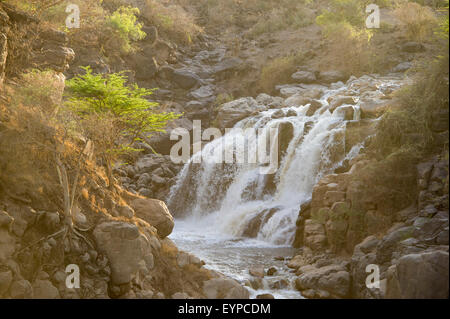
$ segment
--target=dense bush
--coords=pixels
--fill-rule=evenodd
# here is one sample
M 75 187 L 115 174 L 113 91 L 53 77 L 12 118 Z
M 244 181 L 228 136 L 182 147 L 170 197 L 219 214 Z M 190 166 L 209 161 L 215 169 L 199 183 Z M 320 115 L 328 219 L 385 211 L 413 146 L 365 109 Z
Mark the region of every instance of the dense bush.
M 275 88 L 275 85 L 285 84 L 290 82 L 292 73 L 303 63 L 305 58 L 303 53 L 299 51 L 299 53 L 277 58 L 273 60 L 263 67 L 260 77 L 259 81 L 259 85 L 263 91 L 268 92 L 273 92 Z
M 102 147 L 104 153 L 119 154 L 136 151 L 130 147 L 136 140 L 155 132 L 163 131 L 168 122 L 179 116 L 172 113 L 159 113 L 152 111 L 158 104 L 147 99 L 154 91 L 140 88 L 136 85 L 126 86 L 127 77 L 120 73 L 105 75 L 93 74 L 90 68 L 86 66 L 84 75 L 80 75 L 66 82 L 69 95 L 67 104 L 80 118 L 82 123 L 88 124 L 84 126 L 85 133 L 98 145 Z M 102 121 L 112 124 L 109 130 L 110 136 L 98 128 Z
M 106 19 L 106 25 L 116 34 L 116 38 L 120 39 L 120 47 L 123 52 L 127 53 L 133 50 L 132 42 L 144 39 L 146 35 L 146 33 L 142 31 L 142 24 L 137 23 L 137 16 L 140 12 L 138 8 L 124 7 L 123 6 L 119 8 Z
M 404 24 L 405 30 L 406 35 L 409 40 L 419 41 L 423 41 L 429 38 L 433 31 L 438 25 L 438 21 L 434 13 L 430 8 L 422 6 L 416 3 L 409 2 L 403 4 L 394 11 L 397 18 Z

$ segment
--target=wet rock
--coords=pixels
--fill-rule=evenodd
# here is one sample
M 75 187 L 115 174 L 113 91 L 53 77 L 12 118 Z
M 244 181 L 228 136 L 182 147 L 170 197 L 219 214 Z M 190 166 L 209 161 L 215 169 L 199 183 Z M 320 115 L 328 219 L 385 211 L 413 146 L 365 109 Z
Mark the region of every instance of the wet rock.
M 239 121 L 250 115 L 256 111 L 262 111 L 267 109 L 267 107 L 260 105 L 251 97 L 246 97 L 248 98 L 243 98 L 223 104 L 218 110 L 218 114 L 216 119 L 218 124 L 220 128 L 232 128 Z
M 268 276 L 272 276 L 274 275 L 278 272 L 277 268 L 273 267 L 271 267 L 267 270 L 267 274 Z
M 285 114 L 283 110 L 278 110 L 274 112 L 271 116 L 272 119 L 279 119 L 285 117 Z
M 298 269 L 303 266 L 307 265 L 310 262 L 302 255 L 297 255 L 288 262 L 287 265 L 290 268 L 294 269 Z
M 205 295 L 208 299 L 249 299 L 249 291 L 238 283 L 238 282 L 232 279 L 224 278 L 216 278 L 203 282 L 203 291 Z
M 355 104 L 355 100 L 354 97 L 350 96 L 339 96 L 332 98 L 329 103 L 330 105 L 330 110 L 335 110 L 336 108 L 345 104 L 349 104 L 353 105 Z
M 283 279 L 280 279 L 270 284 L 270 287 L 273 289 L 285 289 L 289 287 L 290 285 L 290 284 L 287 280 Z
M 292 109 L 289 109 L 286 113 L 286 117 L 296 117 L 298 115 L 296 111 Z
M 258 214 L 254 217 L 248 222 L 242 235 L 246 237 L 255 238 L 259 232 L 260 230 L 267 222 L 279 209 L 279 207 L 273 207 L 275 208 L 267 209 L 263 210 L 262 212 Z
M 153 199 L 137 199 L 132 201 L 130 206 L 132 207 L 135 212 L 136 216 L 144 220 L 156 228 L 160 237 L 163 238 L 167 237 L 172 231 L 174 226 L 174 222 L 173 218 L 168 209 L 165 203 L 159 200 Z
M 262 266 L 253 266 L 253 267 L 249 269 L 249 274 L 255 277 L 263 278 L 265 274 L 264 267 Z
M 313 100 L 309 103 L 310 105 L 308 109 L 308 110 L 305 115 L 308 116 L 313 116 L 316 112 L 319 109 L 323 106 L 321 102 L 317 100 Z

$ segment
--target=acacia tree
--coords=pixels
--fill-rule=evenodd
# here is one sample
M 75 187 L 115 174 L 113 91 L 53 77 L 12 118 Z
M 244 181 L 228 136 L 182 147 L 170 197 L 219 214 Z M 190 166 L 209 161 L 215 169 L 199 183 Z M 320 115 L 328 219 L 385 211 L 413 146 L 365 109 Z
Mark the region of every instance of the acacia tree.
M 99 74 L 93 74 L 89 67 L 84 67 L 85 73 L 65 82 L 68 89 L 69 97 L 67 104 L 80 118 L 83 130 L 87 137 L 94 142 L 96 153 L 102 158 L 107 169 L 110 187 L 112 183 L 112 164 L 118 156 L 135 152 L 140 150 L 132 147 L 134 143 L 156 132 L 163 132 L 168 123 L 180 116 L 171 112 L 155 112 L 154 108 L 160 104 L 147 100 L 154 90 L 140 88 L 135 84 L 127 87 L 127 78 L 123 72 L 105 75 Z

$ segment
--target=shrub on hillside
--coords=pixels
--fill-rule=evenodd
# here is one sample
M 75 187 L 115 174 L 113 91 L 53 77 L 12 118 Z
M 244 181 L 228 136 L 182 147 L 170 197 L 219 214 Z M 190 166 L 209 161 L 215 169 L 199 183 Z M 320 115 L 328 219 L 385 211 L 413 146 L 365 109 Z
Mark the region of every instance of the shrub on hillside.
M 260 77 L 259 82 L 259 86 L 266 92 L 271 92 L 275 89 L 275 85 L 285 84 L 291 82 L 291 76 L 299 66 L 303 63 L 305 58 L 303 53 L 299 52 L 299 53 L 277 58 L 273 60 L 263 67 Z
M 146 33 L 142 31 L 142 24 L 137 23 L 137 16 L 140 12 L 138 8 L 127 7 L 121 6 L 116 11 L 106 18 L 106 24 L 112 31 L 116 36 L 115 38 L 120 40 L 119 46 L 121 51 L 125 53 L 131 52 L 134 48 L 132 42 L 141 40 L 145 38 Z
M 168 122 L 180 116 L 173 113 L 158 112 L 152 111 L 158 104 L 147 99 L 154 91 L 135 86 L 126 86 L 127 78 L 121 73 L 105 75 L 93 74 L 90 68 L 86 66 L 84 75 L 80 75 L 66 82 L 69 95 L 67 106 L 78 116 L 83 135 L 94 142 L 96 154 L 103 159 L 108 171 L 108 175 L 110 182 L 112 177 L 112 163 L 118 156 L 140 151 L 132 147 L 135 142 L 156 132 L 163 132 Z
M 146 0 L 146 7 L 142 13 L 145 18 L 158 28 L 160 32 L 168 36 L 173 41 L 186 44 L 190 44 L 196 36 L 203 31 L 195 22 L 195 18 L 179 5 L 173 4 L 166 6 L 161 3 L 161 2 L 153 0 Z
M 406 37 L 410 40 L 417 41 L 423 41 L 429 38 L 438 24 L 438 21 L 434 13 L 430 8 L 422 6 L 417 3 L 408 2 L 403 4 L 394 11 L 396 17 L 404 24 Z

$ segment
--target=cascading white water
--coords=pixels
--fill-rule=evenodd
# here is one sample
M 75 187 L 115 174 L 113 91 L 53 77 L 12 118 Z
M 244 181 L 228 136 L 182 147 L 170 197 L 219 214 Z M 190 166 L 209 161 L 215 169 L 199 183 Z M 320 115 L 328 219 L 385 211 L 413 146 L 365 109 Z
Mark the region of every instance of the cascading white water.
M 347 148 L 345 138 L 346 122 L 344 108 L 350 105 L 343 105 L 330 112 L 327 98 L 354 90 L 357 94 L 359 82 L 355 80 L 353 84 L 342 85 L 326 90 L 320 99 L 322 106 L 310 116 L 306 115 L 310 105 L 287 107 L 282 110 L 286 116 L 280 118 L 271 116 L 280 109 L 269 109 L 247 118 L 237 123 L 235 128 L 222 137 L 210 142 L 187 163 L 178 177 L 178 181 L 172 189 L 168 202 L 175 216 L 183 216 L 186 222 L 195 225 L 195 229 L 236 237 L 252 237 L 265 242 L 278 245 L 288 245 L 292 243 L 295 232 L 295 224 L 301 204 L 310 199 L 314 185 L 325 175 L 333 172 L 345 160 L 355 156 L 363 146 L 359 144 Z M 291 133 L 286 142 L 281 135 L 279 142 L 284 143 L 284 150 L 277 172 L 273 175 L 262 175 L 257 164 L 217 164 L 223 152 L 232 152 L 238 159 L 241 151 L 236 149 L 232 137 L 243 133 L 240 129 L 251 127 L 266 130 L 278 127 L 280 133 L 282 125 L 291 127 Z M 266 143 L 265 138 L 244 133 L 244 137 L 250 150 L 260 143 Z M 372 89 L 373 92 L 379 92 L 394 82 L 386 80 Z M 358 121 L 360 117 L 360 108 L 356 105 L 353 112 L 353 121 Z M 203 158 L 200 164 L 194 164 L 199 157 Z M 297 116 L 292 116 L 294 110 Z

